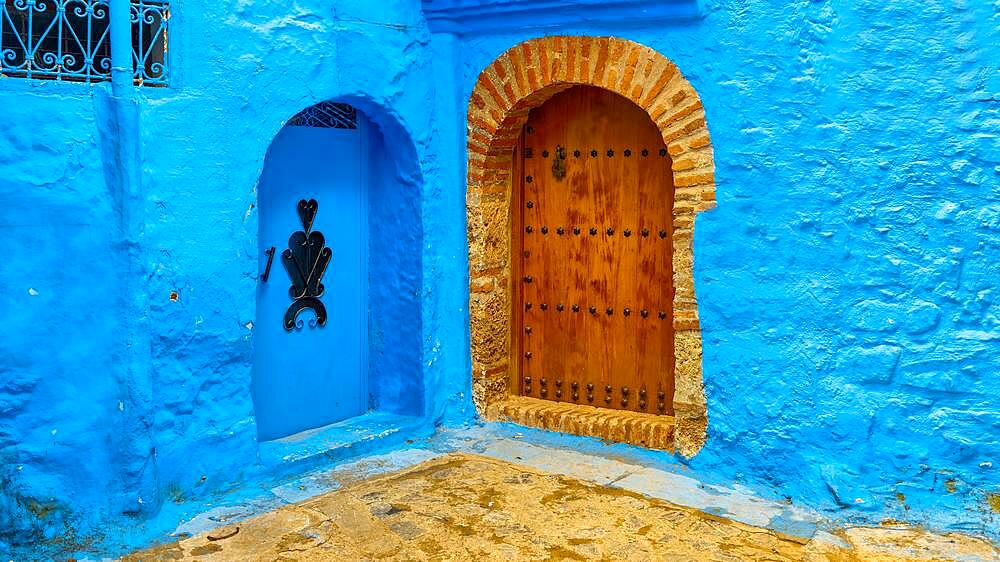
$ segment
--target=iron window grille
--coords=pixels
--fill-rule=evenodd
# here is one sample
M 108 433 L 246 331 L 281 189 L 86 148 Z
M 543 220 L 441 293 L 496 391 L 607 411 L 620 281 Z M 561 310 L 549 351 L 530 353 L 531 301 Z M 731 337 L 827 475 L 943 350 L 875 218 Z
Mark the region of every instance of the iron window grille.
M 333 102 L 320 102 L 301 111 L 295 115 L 286 124 L 290 126 L 299 126 L 325 128 L 357 129 L 357 110 L 351 105 Z
M 29 78 L 91 83 L 111 80 L 111 51 L 108 0 L 3 0 L 0 16 L 0 77 Z M 169 7 L 168 1 L 148 0 L 131 0 L 130 11 L 132 38 L 133 82 L 141 86 L 166 86 L 168 78 L 167 64 Z

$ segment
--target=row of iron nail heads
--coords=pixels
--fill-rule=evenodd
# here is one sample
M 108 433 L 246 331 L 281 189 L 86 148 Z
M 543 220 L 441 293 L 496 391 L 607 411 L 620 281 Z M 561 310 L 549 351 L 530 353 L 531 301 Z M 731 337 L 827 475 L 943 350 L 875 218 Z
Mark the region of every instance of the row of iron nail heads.
M 657 408 L 662 414 L 666 409 L 665 397 L 666 393 L 660 389 L 657 393 L 658 400 Z M 623 386 L 621 390 L 621 407 L 628 408 L 630 388 Z M 647 402 L 646 398 L 647 392 L 645 388 L 640 388 L 638 404 L 640 409 L 646 409 Z M 544 398 L 548 395 L 547 381 L 544 377 L 539 380 L 540 386 L 539 395 Z M 604 386 L 605 393 L 604 402 L 609 405 L 612 401 L 613 386 L 609 385 Z M 588 402 L 594 402 L 594 384 L 589 382 L 586 386 L 587 392 L 586 398 Z M 531 394 L 532 376 L 524 376 L 524 393 Z M 571 385 L 572 391 L 571 398 L 575 401 L 579 400 L 578 383 L 574 381 Z M 557 379 L 555 394 L 556 398 L 562 398 L 562 381 Z
M 596 315 L 599 309 L 595 306 L 591 306 L 587 309 L 592 315 Z M 657 317 L 662 320 L 667 318 L 667 313 L 662 310 L 658 312 Z M 626 317 L 631 316 L 632 310 L 627 307 L 622 310 L 623 315 Z M 650 312 L 646 309 L 642 309 L 639 314 L 643 318 L 647 318 Z M 571 308 L 573 312 L 580 312 L 580 304 L 573 304 Z M 562 312 L 565 308 L 564 304 L 560 303 L 555 306 L 557 311 Z M 548 303 L 542 303 L 538 307 L 543 311 L 548 310 Z M 614 309 L 609 307 L 604 311 L 609 316 L 614 314 Z M 531 310 L 534 305 L 528 301 L 525 305 L 525 310 Z M 533 280 L 529 275 L 524 280 L 529 283 Z M 531 334 L 530 326 L 525 328 L 527 333 Z
M 533 150 L 530 148 L 526 148 L 524 154 L 526 158 L 533 158 Z M 599 155 L 599 151 L 593 148 L 590 152 L 590 156 L 595 158 Z M 615 151 L 612 149 L 608 149 L 605 153 L 607 157 L 614 157 Z M 665 157 L 667 154 L 667 150 L 663 147 L 658 153 L 660 157 Z M 580 150 L 574 150 L 572 155 L 576 158 L 581 157 L 582 153 Z M 649 150 L 644 148 L 640 153 L 642 157 L 647 157 L 649 154 Z M 625 157 L 630 157 L 632 153 L 631 149 L 625 149 L 623 153 Z M 546 158 L 550 155 L 546 149 L 541 152 L 542 158 Z M 565 158 L 565 154 L 560 153 L 559 158 Z M 557 148 L 557 152 L 559 152 L 559 148 Z
M 640 232 L 641 237 L 650 237 L 651 231 L 647 228 L 643 228 Z M 590 227 L 588 233 L 592 236 L 596 236 L 600 230 L 595 227 Z M 658 233 L 659 238 L 666 239 L 668 235 L 667 230 L 661 229 Z M 566 234 L 566 229 L 561 226 L 556 228 L 556 232 L 559 236 Z M 608 227 L 604 232 L 609 236 L 613 236 L 615 232 L 614 227 Z M 573 234 L 579 236 L 582 232 L 582 227 L 573 227 Z M 630 237 L 634 232 L 627 228 L 621 232 L 626 237 Z M 525 233 L 530 234 L 534 232 L 534 226 L 529 225 L 525 227 Z M 545 236 L 550 230 L 548 226 L 542 226 L 540 232 Z M 529 208 L 531 208 L 531 202 L 529 202 Z

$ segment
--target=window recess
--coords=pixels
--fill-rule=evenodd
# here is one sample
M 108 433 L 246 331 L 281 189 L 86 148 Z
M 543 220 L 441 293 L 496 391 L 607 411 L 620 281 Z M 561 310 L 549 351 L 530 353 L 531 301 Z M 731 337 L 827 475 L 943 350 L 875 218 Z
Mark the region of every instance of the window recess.
M 23 78 L 92 83 L 111 80 L 111 63 L 110 7 L 108 0 L 3 0 L 0 16 L 0 78 Z M 165 86 L 168 82 L 168 26 L 170 11 L 168 2 L 152 0 L 131 0 L 130 5 L 133 81 L 139 86 Z

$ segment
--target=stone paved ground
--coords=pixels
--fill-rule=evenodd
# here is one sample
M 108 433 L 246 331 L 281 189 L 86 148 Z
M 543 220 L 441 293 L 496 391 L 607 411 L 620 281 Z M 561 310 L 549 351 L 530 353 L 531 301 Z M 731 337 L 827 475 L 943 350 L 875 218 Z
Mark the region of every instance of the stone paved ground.
M 965 560 L 1000 560 L 997 551 L 983 541 L 959 535 L 942 536 L 908 530 L 854 528 L 822 541 L 788 536 L 623 490 L 538 471 L 502 461 L 465 454 L 448 454 L 406 470 L 362 481 L 295 505 L 290 505 L 209 533 L 133 554 L 125 560 L 228 560 L 251 561 L 298 560 L 693 560 L 814 561 Z

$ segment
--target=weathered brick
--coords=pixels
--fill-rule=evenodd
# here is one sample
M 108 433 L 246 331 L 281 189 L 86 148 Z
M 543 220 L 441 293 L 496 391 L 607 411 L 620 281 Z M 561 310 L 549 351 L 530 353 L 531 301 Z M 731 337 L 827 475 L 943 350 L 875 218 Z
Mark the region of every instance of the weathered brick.
M 517 98 L 512 94 L 508 94 L 510 79 L 507 69 L 505 67 L 507 60 L 507 56 L 503 56 L 488 67 L 487 72 L 491 82 L 501 96 L 498 104 L 501 110 L 505 112 L 515 105 Z
M 555 402 L 525 397 L 511 397 L 490 410 L 493 416 L 527 426 L 632 443 L 643 446 L 673 451 L 676 421 L 674 417 L 637 412 L 601 409 L 588 405 Z
M 650 115 L 654 122 L 658 122 L 660 118 L 676 105 L 671 101 L 678 92 L 688 87 L 686 81 L 679 72 L 671 76 L 670 80 L 666 86 L 660 93 L 651 103 L 649 111 Z
M 501 116 L 509 106 L 503 97 L 498 86 L 499 81 L 486 70 L 481 76 L 480 83 L 488 94 L 488 98 L 484 98 L 485 101 L 492 102 L 493 107 L 501 110 L 494 117 L 494 121 L 499 122 Z
M 698 319 L 674 319 L 673 324 L 673 328 L 676 330 L 698 330 L 700 327 Z
M 674 201 L 684 201 L 693 203 L 701 200 L 700 191 L 697 187 L 679 187 L 675 188 L 674 197 Z
M 483 85 L 489 94 L 494 90 L 499 94 L 500 88 L 505 79 L 498 74 L 497 69 L 499 65 L 499 61 L 494 61 L 481 72 L 479 79 L 479 83 Z M 507 107 L 502 97 L 496 97 L 491 100 L 489 97 L 483 99 L 488 102 L 492 101 L 493 106 L 505 108 Z M 503 72 L 502 67 L 499 72 Z
M 511 72 L 512 80 L 508 80 L 516 87 L 515 100 L 519 100 L 531 92 L 528 86 L 526 72 L 530 65 L 530 59 L 525 57 L 524 46 L 511 48 L 508 52 L 509 62 L 511 66 Z
M 690 186 L 705 185 L 711 185 L 714 181 L 714 174 L 710 171 L 705 172 L 701 169 L 697 169 L 690 173 L 687 172 L 679 174 L 675 174 L 674 181 L 674 185 L 678 188 Z
M 470 298 L 471 337 L 473 344 L 473 360 L 479 364 L 492 364 L 506 359 L 508 352 L 509 332 L 507 328 L 509 324 L 509 302 L 505 291 L 495 291 L 490 293 L 473 293 Z
M 602 77 L 595 77 L 595 81 L 597 85 L 612 91 L 618 91 L 618 77 L 622 75 L 621 68 L 623 63 L 622 58 L 626 48 L 626 43 L 616 38 L 612 38 L 608 40 L 609 45 L 608 58 L 605 70 Z
M 639 63 L 639 59 L 642 54 L 641 47 L 630 45 L 626 47 L 625 56 L 626 54 L 621 82 L 617 85 L 616 91 L 624 93 L 631 91 L 632 80 L 634 80 L 636 68 Z
M 645 107 L 661 129 L 672 159 L 675 184 L 673 259 L 675 288 L 675 315 L 678 398 L 675 407 L 683 419 L 683 428 L 667 416 L 647 416 L 671 422 L 666 424 L 635 417 L 629 412 L 610 411 L 542 401 L 524 408 L 505 406 L 489 410 L 534 425 L 630 442 L 651 447 L 672 448 L 675 437 L 684 454 L 694 454 L 704 441 L 705 408 L 701 385 L 699 329 L 692 274 L 691 231 L 695 212 L 714 203 L 712 152 L 702 108 L 693 89 L 670 61 L 648 48 L 617 38 L 546 37 L 517 45 L 485 69 L 469 101 L 469 216 L 470 266 L 475 274 L 470 282 L 470 293 L 480 300 L 498 295 L 509 302 L 509 198 L 512 149 L 529 111 L 574 82 L 590 83 L 621 93 Z M 506 398 L 507 388 L 509 341 L 509 312 L 504 308 L 504 320 L 481 331 L 475 325 L 496 318 L 484 318 L 479 311 L 474 319 L 474 366 L 490 370 L 488 375 L 478 374 L 473 390 L 478 407 Z M 496 342 L 503 342 L 503 353 L 496 354 Z M 487 351 L 485 355 L 475 350 L 483 345 Z M 495 377 L 492 366 L 500 365 Z
M 525 63 L 521 73 L 524 78 L 524 85 L 521 85 L 522 95 L 527 95 L 538 89 L 538 50 L 535 45 L 536 41 L 525 41 L 521 46 L 521 60 Z
M 664 58 L 660 61 L 654 64 L 653 70 L 653 74 L 646 78 L 644 91 L 640 102 L 640 106 L 648 110 L 651 108 L 653 103 L 678 72 L 677 67 Z
M 513 85 L 509 82 L 505 82 L 503 85 L 503 91 L 509 100 L 515 102 L 519 99 L 513 88 Z
M 681 103 L 674 104 L 672 109 L 667 111 L 661 118 L 656 121 L 657 125 L 661 130 L 669 128 L 675 123 L 682 120 L 691 115 L 703 109 L 701 102 L 695 99 L 684 105 L 679 104 Z
M 501 82 L 507 81 L 507 71 L 505 63 L 507 54 L 506 52 L 494 61 L 490 67 Z
M 484 161 L 482 166 L 486 169 L 492 169 L 506 171 L 509 175 L 512 162 L 512 155 L 506 152 L 501 152 L 496 154 L 490 154 Z
M 683 171 L 692 169 L 698 166 L 698 162 L 694 159 L 689 157 L 684 157 L 686 158 L 675 159 L 672 164 L 672 170 L 675 172 Z
M 539 68 L 537 63 L 532 63 L 527 69 L 526 74 L 528 85 L 528 90 L 532 93 L 541 88 L 541 85 L 539 79 Z
M 558 69 L 559 73 L 558 78 L 559 81 L 575 82 L 578 69 L 578 60 L 580 45 L 579 41 L 566 41 L 564 49 L 564 55 L 562 63 Z
M 606 88 L 611 90 L 610 85 L 618 82 L 617 75 L 618 77 L 618 70 L 613 67 L 608 69 L 606 76 L 605 83 L 600 85 Z
M 714 169 L 714 155 L 711 147 L 704 147 L 700 149 L 685 149 L 680 153 L 675 155 L 672 165 L 672 170 L 675 172 L 690 170 L 699 168 Z
M 602 84 L 607 68 L 610 46 L 607 41 L 601 41 L 596 44 L 597 50 L 597 54 L 593 74 L 590 81 L 595 84 Z
M 469 138 L 470 144 L 475 143 L 480 145 L 484 147 L 488 147 L 491 140 L 491 136 L 481 129 L 477 128 L 470 128 L 469 133 Z
M 554 41 L 549 40 L 552 38 L 547 38 L 536 42 L 538 58 L 538 64 L 541 78 L 540 87 L 548 86 L 552 81 L 551 76 L 550 55 L 553 51 Z
M 485 155 L 489 153 L 488 147 L 485 143 L 477 142 L 473 139 L 469 139 L 467 143 L 467 148 L 468 152 L 475 154 Z
M 474 363 L 472 391 L 473 399 L 479 413 L 485 416 L 491 411 L 495 411 L 497 405 L 502 404 L 508 393 L 507 385 L 508 375 L 504 372 L 492 374 L 486 374 L 482 372 L 478 372 Z
M 642 92 L 646 84 L 654 81 L 654 77 L 650 73 L 655 63 L 655 59 L 659 55 L 654 51 L 645 47 L 630 47 L 636 54 L 636 62 L 632 65 L 626 65 L 625 72 L 620 89 L 621 92 L 636 104 L 641 106 L 641 102 Z
M 483 276 L 481 277 L 474 277 L 470 282 L 470 290 L 475 293 L 491 293 L 496 287 L 495 279 L 491 276 Z
M 485 102 L 482 97 L 481 94 L 476 91 L 474 91 L 470 97 L 470 109 L 474 108 L 477 109 L 483 109 L 485 106 Z
M 576 80 L 581 81 L 588 81 L 590 76 L 591 60 L 591 55 L 594 41 L 590 38 L 583 38 L 580 42 L 580 56 L 579 71 L 575 76 Z
M 610 71 L 615 70 L 617 76 L 621 76 L 624 72 L 624 67 L 625 59 L 628 55 L 628 50 L 629 42 L 612 37 L 604 38 L 608 48 L 607 55 L 607 59 L 603 76 L 594 75 L 594 83 L 612 91 L 617 91 L 619 86 L 618 82 L 612 83 L 606 80 Z
M 703 112 L 699 112 L 694 113 L 692 120 L 687 121 L 683 121 L 672 125 L 668 128 L 663 130 L 665 143 L 669 145 L 672 141 L 704 129 L 706 126 Z
M 709 146 L 711 144 L 709 135 L 707 131 L 694 137 L 688 141 L 688 147 L 692 149 L 696 149 Z
M 675 229 L 689 228 L 693 225 L 694 217 L 693 215 L 682 215 L 680 216 L 675 216 L 673 219 L 672 224 Z
M 497 130 L 498 124 L 490 118 L 489 114 L 481 110 L 474 111 L 470 111 L 468 119 L 470 126 L 475 126 L 490 135 L 494 134 Z
M 632 88 L 628 93 L 628 97 L 635 102 L 638 103 L 642 90 L 643 86 L 640 82 L 640 84 L 635 84 Z

